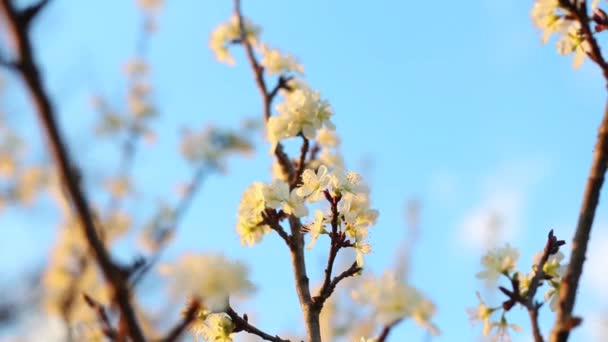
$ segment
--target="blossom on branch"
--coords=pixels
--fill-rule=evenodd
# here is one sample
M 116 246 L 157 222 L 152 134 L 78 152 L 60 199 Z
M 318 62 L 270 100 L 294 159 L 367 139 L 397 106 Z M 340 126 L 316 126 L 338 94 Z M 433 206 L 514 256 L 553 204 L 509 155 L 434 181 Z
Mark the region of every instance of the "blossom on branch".
M 481 262 L 486 269 L 475 276 L 479 279 L 485 279 L 488 286 L 494 285 L 501 274 L 506 275 L 514 270 L 520 254 L 519 250 L 510 246 L 508 243 L 504 248 L 497 248 L 488 252 L 487 254 L 482 257 Z
M 296 136 L 301 133 L 308 139 L 314 139 L 318 130 L 324 127 L 334 130 L 335 128 L 334 124 L 329 120 L 333 112 L 328 102 L 320 98 L 320 93 L 307 88 L 299 88 L 285 94 L 285 100 L 276 106 L 279 115 L 270 117 L 267 126 L 267 137 L 270 142 L 273 149 L 281 140 Z
M 228 47 L 231 44 L 239 41 L 244 38 L 251 44 L 255 45 L 261 31 L 260 27 L 256 25 L 246 18 L 243 18 L 245 31 L 244 36 L 241 32 L 238 16 L 233 15 L 229 20 L 217 26 L 211 34 L 209 45 L 215 56 L 219 62 L 231 65 L 235 64 L 234 58 L 230 54 Z
M 271 48 L 265 44 L 259 44 L 258 49 L 263 56 L 260 62 L 261 66 L 263 66 L 265 71 L 270 75 L 291 73 L 304 74 L 304 67 L 292 55 L 283 53 L 279 50 Z

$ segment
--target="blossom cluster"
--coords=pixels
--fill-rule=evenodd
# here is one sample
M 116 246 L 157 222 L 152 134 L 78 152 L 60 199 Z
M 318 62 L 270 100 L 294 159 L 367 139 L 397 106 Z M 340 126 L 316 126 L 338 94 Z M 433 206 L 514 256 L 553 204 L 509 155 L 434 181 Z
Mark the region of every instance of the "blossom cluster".
M 219 62 L 226 63 L 233 66 L 235 62 L 228 49 L 230 45 L 236 42 L 240 42 L 244 39 L 262 56 L 260 64 L 269 75 L 275 75 L 291 73 L 304 74 L 304 68 L 294 56 L 284 53 L 261 42 L 259 38 L 261 32 L 261 28 L 246 18 L 242 18 L 245 31 L 244 35 L 242 34 L 238 16 L 233 15 L 229 20 L 217 26 L 211 34 L 209 45 L 215 56 Z
M 302 87 L 286 94 L 284 102 L 278 104 L 276 107 L 278 115 L 271 117 L 268 121 L 268 138 L 273 149 L 280 140 L 281 140 L 299 135 L 300 133 L 308 139 L 314 139 L 321 128 L 325 127 L 331 130 L 336 129 L 330 118 L 334 114 L 328 102 L 320 97 L 320 93 L 305 87 Z
M 404 319 L 411 318 L 419 325 L 427 330 L 434 335 L 438 335 L 440 330 L 430 321 L 432 317 L 436 312 L 436 306 L 418 290 L 405 282 L 394 272 L 386 272 L 378 278 L 372 277 L 363 281 L 359 288 L 352 292 L 352 296 L 354 300 L 360 303 L 371 307 L 378 322 L 386 326 L 390 326 Z
M 310 213 L 306 204 L 311 204 L 326 200 L 326 193 L 335 198 L 339 198 L 337 209 L 339 213 L 338 221 L 339 227 L 346 235 L 354 240 L 353 246 L 357 252 L 357 263 L 363 266 L 363 254 L 370 253 L 370 245 L 366 240 L 368 233 L 368 228 L 376 222 L 378 211 L 370 208 L 369 189 L 359 174 L 355 172 L 346 173 L 341 169 L 330 170 L 322 164 L 317 170 L 307 169 L 303 172 L 301 184 L 290 190 L 289 184 L 281 179 L 276 179 L 268 184 L 257 182 L 252 184 L 244 193 L 238 211 L 237 230 L 244 245 L 252 245 L 260 241 L 265 234 L 272 230 L 264 217 L 265 210 L 280 210 L 286 214 L 301 218 L 305 217 Z M 307 248 L 312 248 L 320 235 L 329 233 L 324 227 L 331 221 L 331 214 L 317 209 L 314 213 L 314 218 L 308 226 L 312 238 Z
M 543 31 L 541 40 L 543 44 L 547 42 L 553 33 L 557 34 L 559 37 L 557 44 L 558 52 L 562 55 L 567 55 L 574 53 L 573 67 L 577 68 L 581 66 L 585 57 L 591 50 L 590 45 L 581 30 L 581 26 L 580 22 L 576 20 L 570 11 L 560 5 L 560 0 L 536 0 L 533 6 L 531 13 L 532 21 L 537 27 Z
M 228 46 L 233 43 L 242 39 L 248 40 L 250 44 L 255 44 L 261 31 L 261 28 L 245 18 L 243 18 L 243 25 L 245 30 L 245 34 L 241 34 L 241 29 L 239 23 L 239 17 L 236 15 L 232 15 L 229 20 L 217 26 L 211 34 L 209 45 L 219 62 L 226 63 L 233 66 L 235 62 L 228 49 Z
M 202 308 L 197 311 L 196 316 L 189 328 L 195 337 L 201 337 L 204 341 L 219 342 L 232 342 L 234 335 L 234 324 L 230 318 L 223 313 L 213 313 L 208 310 Z
M 516 284 L 513 289 L 519 292 L 514 297 L 524 300 L 528 300 L 530 285 L 537 272 L 543 273 L 538 286 L 546 283 L 550 286 L 545 293 L 544 300 L 549 303 L 552 311 L 557 309 L 559 285 L 567 267 L 561 263 L 565 256 L 559 251 L 549 255 L 541 270 L 538 269 L 541 258 L 545 251 L 538 252 L 534 257 L 532 270 L 526 274 L 518 271 L 516 268 L 520 253 L 518 249 L 506 244 L 505 246 L 488 251 L 481 259 L 481 263 L 484 269 L 476 275 L 477 278 L 485 280 L 487 286 L 494 286 L 502 275 L 512 284 Z M 502 305 L 490 308 L 484 301 L 478 292 L 479 304 L 477 308 L 467 309 L 472 320 L 484 322 L 483 335 L 487 336 L 496 328 L 495 336 L 502 337 L 508 336 L 508 329 L 519 331 L 520 327 L 507 321 L 506 314 L 510 307 Z M 496 320 L 492 318 L 496 312 L 501 312 L 500 319 Z

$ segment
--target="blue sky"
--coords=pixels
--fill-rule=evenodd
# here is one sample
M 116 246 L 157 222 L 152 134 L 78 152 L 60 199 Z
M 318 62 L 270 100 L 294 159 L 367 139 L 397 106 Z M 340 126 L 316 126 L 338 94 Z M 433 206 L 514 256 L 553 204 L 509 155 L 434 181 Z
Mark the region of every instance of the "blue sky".
M 330 101 L 348 168 L 362 171 L 371 184 L 373 205 L 380 210 L 380 219 L 371 234 L 373 252 L 366 263 L 376 274 L 391 266 L 405 232 L 403 207 L 408 198 L 422 201 L 420 236 L 413 258 L 411 281 L 433 299 L 439 308 L 436 322 L 443 332 L 437 341 L 476 340 L 481 327 L 471 328 L 464 308 L 476 305 L 475 291 L 484 287 L 474 276 L 478 271 L 487 214 L 494 211 L 504 216 L 504 234 L 497 238 L 521 248 L 520 270 L 527 271 L 533 254 L 542 248 L 548 229 L 554 228 L 558 237 L 571 240 L 596 133 L 604 106 L 605 90 L 599 70 L 587 60 L 579 71 L 572 70 L 570 57 L 560 57 L 551 43 L 544 47 L 528 16 L 532 3 L 485 0 L 435 3 L 416 1 L 334 2 L 314 0 L 302 2 L 269 0 L 262 2 L 244 1 L 244 13 L 263 27 L 262 40 L 297 56 L 306 68 L 306 80 Z M 189 172 L 177 154 L 179 126 L 197 127 L 212 122 L 218 126 L 236 126 L 242 118 L 260 115 L 261 104 L 253 78 L 241 51 L 235 51 L 237 67 L 217 64 L 207 46 L 210 30 L 231 15 L 231 1 L 168 2 L 159 16 L 159 31 L 151 40 L 148 53 L 160 116 L 155 125 L 159 138 L 157 146 L 140 149 L 135 174 L 147 197 L 130 209 L 145 213 L 157 199 L 170 194 L 176 182 L 186 180 Z M 121 73 L 122 66 L 134 53 L 141 18 L 132 1 L 87 2 L 55 0 L 34 29 L 35 41 L 48 84 L 74 155 L 94 177 L 109 171 L 117 159 L 111 144 L 97 144 L 88 133 L 95 116 L 89 104 L 91 95 L 100 93 L 120 104 L 124 99 L 126 82 Z M 300 331 L 300 318 L 286 251 L 275 235 L 253 248 L 241 248 L 234 227 L 240 193 L 253 181 L 270 179 L 267 146 L 262 144 L 255 155 L 230 161 L 228 175 L 211 177 L 204 185 L 167 256 L 168 261 L 185 251 L 222 251 L 249 264 L 259 289 L 255 298 L 241 307 L 254 315 L 263 329 L 275 332 Z M 28 212 L 16 211 L 0 217 L 10 235 L 0 243 L 3 276 L 43 261 L 54 227 L 47 223 L 54 213 L 42 210 L 34 220 L 39 227 L 31 228 Z M 608 309 L 608 292 L 601 289 L 608 279 L 601 271 L 608 242 L 608 217 L 601 203 L 589 259 L 576 312 L 590 319 L 572 336 L 575 341 L 593 337 L 593 317 Z M 36 136 L 30 109 L 17 83 L 8 78 L 10 96 L 2 105 L 27 113 L 14 119 L 28 136 Z M 423 334 L 409 321 L 395 329 L 393 340 L 422 340 Z M 323 255 L 317 247 L 308 259 L 313 281 L 320 278 Z M 526 315 L 513 315 L 525 332 L 512 335 L 518 341 L 530 341 Z M 546 334 L 553 320 L 548 311 L 541 312 Z M 33 244 L 38 247 L 25 250 L 21 246 Z M 486 297 L 498 304 L 500 296 Z

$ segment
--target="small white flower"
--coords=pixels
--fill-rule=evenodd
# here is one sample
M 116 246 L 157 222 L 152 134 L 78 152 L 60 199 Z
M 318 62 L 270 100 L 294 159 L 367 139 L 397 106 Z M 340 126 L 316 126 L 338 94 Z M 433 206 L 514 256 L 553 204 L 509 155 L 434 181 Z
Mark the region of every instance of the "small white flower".
M 506 274 L 514 270 L 516 264 L 520 254 L 519 250 L 515 248 L 511 248 L 509 244 L 506 244 L 506 246 L 502 248 L 498 248 L 488 252 L 487 254 L 482 257 L 481 262 L 486 269 L 476 275 L 477 279 L 485 279 L 488 286 L 494 285 L 501 274 Z
M 291 214 L 297 217 L 302 217 L 308 215 L 308 209 L 304 202 L 304 198 L 298 195 L 296 189 L 293 189 L 290 194 L 288 199 L 285 202 L 283 206 L 283 211 L 288 214 Z
M 310 231 L 311 235 L 311 239 L 306 249 L 312 249 L 316 241 L 321 234 L 328 234 L 324 227 L 326 222 L 324 213 L 320 210 L 315 210 L 315 220 L 307 227 Z
M 329 185 L 330 180 L 330 176 L 327 167 L 322 164 L 318 169 L 316 173 L 312 169 L 307 169 L 303 172 L 302 177 L 302 184 L 297 190 L 297 194 L 302 197 L 307 197 L 308 202 L 316 202 L 323 198 L 323 191 L 326 190 Z
M 289 199 L 289 186 L 284 180 L 276 179 L 271 182 L 271 184 L 263 188 L 263 194 L 266 207 L 274 209 L 278 209 L 282 207 L 283 203 Z
M 269 75 L 282 74 L 292 72 L 303 74 L 304 70 L 303 66 L 290 54 L 284 54 L 280 51 L 276 49 L 273 49 L 264 44 L 260 44 L 259 49 L 262 56 L 260 63 Z
M 227 21 L 217 26 L 211 34 L 209 45 L 215 56 L 219 62 L 234 65 L 235 61 L 228 51 L 228 46 L 233 42 L 242 38 L 238 17 L 239 16 L 234 15 Z M 245 38 L 254 46 L 261 31 L 260 27 L 254 24 L 246 18 L 243 18 L 245 30 Z
M 356 241 L 354 245 L 354 246 L 356 253 L 356 262 L 358 267 L 363 267 L 364 263 L 363 256 L 365 254 L 369 254 L 371 251 L 371 246 L 369 243 L 362 241 Z

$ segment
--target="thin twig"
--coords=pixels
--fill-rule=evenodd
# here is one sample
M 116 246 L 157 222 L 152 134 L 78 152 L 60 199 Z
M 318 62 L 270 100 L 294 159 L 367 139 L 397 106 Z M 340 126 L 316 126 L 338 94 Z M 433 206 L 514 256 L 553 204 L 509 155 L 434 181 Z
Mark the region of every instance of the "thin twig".
M 197 313 L 201 307 L 201 302 L 195 299 L 190 302 L 184 314 L 183 318 L 174 328 L 170 330 L 167 336 L 160 340 L 162 342 L 173 342 L 178 340 L 179 338 L 192 322 L 193 322 L 197 315 Z
M 249 323 L 246 314 L 242 317 L 235 312 L 232 307 L 228 307 L 226 313 L 230 318 L 234 324 L 235 327 L 234 332 L 244 331 L 257 336 L 267 341 L 280 342 L 290 342 L 290 340 L 283 339 L 278 336 L 273 336 L 262 331 Z
M 26 17 L 16 9 L 10 0 L 1 0 L 1 9 L 6 20 L 9 31 L 17 45 L 18 59 L 18 71 L 25 83 L 36 108 L 40 123 L 45 132 L 48 144 L 59 172 L 71 198 L 85 237 L 94 254 L 108 285 L 112 300 L 118 307 L 132 340 L 136 342 L 144 341 L 144 337 L 130 302 L 130 294 L 124 277 L 112 260 L 109 253 L 98 236 L 90 207 L 86 198 L 81 189 L 76 176 L 73 163 L 70 159 L 67 149 L 56 122 L 54 111 L 46 91 L 43 85 L 39 71 L 34 59 L 31 42 L 28 35 L 30 25 L 35 14 L 40 12 L 41 6 Z M 49 3 L 46 0 L 43 4 Z
M 531 322 L 532 329 L 535 342 L 543 342 L 544 339 L 540 330 L 538 319 L 539 312 L 542 302 L 538 302 L 534 300 L 538 288 L 542 285 L 542 281 L 551 279 L 551 276 L 544 273 L 544 267 L 550 256 L 558 253 L 560 247 L 565 244 L 565 241 L 557 239 L 550 229 L 544 249 L 538 262 L 534 266 L 534 275 L 530 281 L 526 295 L 522 296 L 520 288 L 520 281 L 518 277 L 511 278 L 512 291 L 500 286 L 499 289 L 510 298 L 503 303 L 503 308 L 507 311 L 511 309 L 517 302 L 525 307 L 528 311 Z
M 383 342 L 387 339 L 389 334 L 394 326 L 400 322 L 400 320 L 396 322 L 388 325 L 386 325 L 384 326 L 380 334 L 376 340 L 376 342 Z
M 293 248 L 291 236 L 283 229 L 279 222 L 279 218 L 275 211 L 271 209 L 267 209 L 263 214 L 264 220 L 263 224 L 268 224 L 272 229 L 278 233 L 280 237 L 284 240 L 287 246 L 291 249 Z
M 272 102 L 278 92 L 279 89 L 286 87 L 286 81 L 280 78 L 277 86 L 269 93 L 264 76 L 263 68 L 259 63 L 255 55 L 252 44 L 246 36 L 246 29 L 241 10 L 240 0 L 234 0 L 234 12 L 238 19 L 241 33 L 240 43 L 244 46 L 248 60 L 254 74 L 255 81 L 262 99 L 263 109 L 263 114 L 266 121 L 268 121 L 271 116 L 271 110 Z M 287 179 L 293 179 L 294 169 L 293 164 L 283 150 L 282 144 L 278 143 L 274 152 L 284 172 L 287 175 Z
M 96 313 L 103 327 L 102 331 L 106 337 L 107 337 L 111 340 L 115 340 L 119 337 L 117 331 L 113 328 L 104 306 L 102 304 L 95 300 L 90 296 L 83 292 L 83 297 L 85 301 Z
M 294 177 L 291 181 L 291 188 L 295 188 L 301 181 L 301 177 L 306 167 L 306 156 L 309 150 L 309 140 L 302 134 L 300 134 L 302 141 L 301 149 L 296 172 L 295 171 Z
M 560 286 L 558 307 L 556 321 L 552 329 L 551 342 L 563 342 L 567 340 L 571 329 L 580 323 L 580 318 L 571 316 L 576 298 L 579 281 L 582 274 L 585 257 L 596 208 L 599 202 L 600 191 L 604 181 L 604 177 L 608 160 L 608 102 L 600 126 L 593 156 L 593 160 L 586 185 L 572 247 L 569 265 L 566 271 Z M 593 34 L 587 12 L 587 6 L 586 1 L 578 1 L 579 7 L 575 6 L 577 2 L 569 0 L 559 0 L 560 6 L 567 10 L 580 23 L 582 32 L 591 49 L 588 55 L 601 69 L 608 84 L 608 64 L 602 55 L 600 47 Z
M 209 172 L 209 166 L 205 163 L 201 163 L 196 169 L 184 195 L 183 195 L 173 211 L 173 215 L 170 228 L 163 228 L 163 229 L 175 231 L 191 205 L 195 197 Z M 154 255 L 149 258 L 144 266 L 132 277 L 131 286 L 133 287 L 137 286 L 149 271 L 160 259 L 160 257 L 167 245 L 163 244 L 155 251 Z M 153 230 L 155 230 L 159 227 L 154 227 Z

